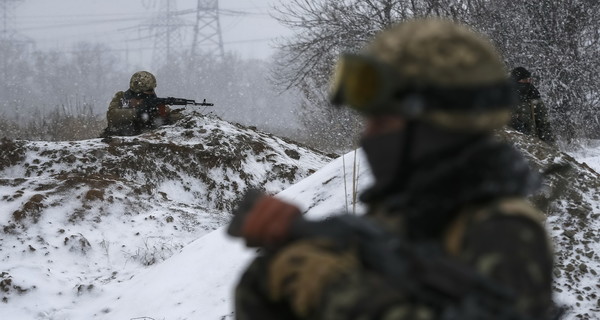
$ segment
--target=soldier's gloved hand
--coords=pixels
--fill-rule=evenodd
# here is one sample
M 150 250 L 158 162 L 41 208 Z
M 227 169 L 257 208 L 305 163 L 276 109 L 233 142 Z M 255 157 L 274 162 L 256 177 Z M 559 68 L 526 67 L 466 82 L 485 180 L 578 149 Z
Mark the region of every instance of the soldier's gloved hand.
M 301 318 L 306 317 L 317 307 L 323 296 L 324 290 L 337 280 L 349 274 L 358 268 L 359 262 L 354 251 L 349 248 L 344 249 L 336 248 L 330 240 L 316 238 L 296 242 L 284 248 L 275 255 L 268 266 L 268 289 L 270 297 L 273 301 L 287 301 L 295 314 Z
M 301 211 L 295 206 L 271 196 L 263 195 L 257 201 L 247 214 L 241 229 L 241 235 L 246 241 L 247 245 L 253 247 L 257 246 L 264 247 L 276 246 L 288 240 L 290 228 L 293 221 L 297 218 L 301 217 Z

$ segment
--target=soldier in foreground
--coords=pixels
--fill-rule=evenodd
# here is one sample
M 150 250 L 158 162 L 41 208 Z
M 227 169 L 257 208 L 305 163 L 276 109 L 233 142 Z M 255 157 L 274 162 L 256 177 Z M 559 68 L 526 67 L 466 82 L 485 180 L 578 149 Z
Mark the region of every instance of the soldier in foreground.
M 466 27 L 446 20 L 426 19 L 405 22 L 380 33 L 361 53 L 342 55 L 337 66 L 333 86 L 333 102 L 355 109 L 367 118 L 361 143 L 376 181 L 360 198 L 370 207 L 365 216 L 342 215 L 315 222 L 306 221 L 297 207 L 270 196 L 254 193 L 242 200 L 228 233 L 244 238 L 248 246 L 263 248 L 242 276 L 235 293 L 235 311 L 237 319 L 403 320 L 408 319 L 550 319 L 553 257 L 539 213 L 524 198 L 538 188 L 540 181 L 522 156 L 509 145 L 494 140 L 491 133 L 508 122 L 515 98 L 501 59 L 489 41 Z
M 107 118 L 108 126 L 102 134 L 103 137 L 108 137 L 113 135 L 124 136 L 140 134 L 143 130 L 150 129 L 154 129 L 163 125 L 171 124 L 182 118 L 181 109 L 172 110 L 168 105 L 196 105 L 211 106 L 214 104 L 203 102 L 197 104 L 194 100 L 190 100 L 179 98 L 158 98 L 154 90 L 157 86 L 157 82 L 155 77 L 152 73 L 145 71 L 140 71 L 133 74 L 130 80 L 130 85 L 127 91 L 120 91 L 116 93 L 109 105 L 107 113 Z

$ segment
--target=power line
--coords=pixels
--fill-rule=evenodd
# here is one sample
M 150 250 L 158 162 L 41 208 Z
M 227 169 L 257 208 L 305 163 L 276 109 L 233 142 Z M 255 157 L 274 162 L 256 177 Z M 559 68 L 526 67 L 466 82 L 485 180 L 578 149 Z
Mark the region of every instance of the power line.
M 277 39 L 278 38 L 271 37 L 269 38 L 261 38 L 242 40 L 238 40 L 225 42 L 225 44 L 247 43 L 264 42 L 272 41 Z
M 40 19 L 47 19 L 51 20 L 43 22 L 55 22 L 62 23 L 59 25 L 51 25 L 48 27 L 63 26 L 67 27 L 70 26 L 84 25 L 87 23 L 91 24 L 113 22 L 122 22 L 134 20 L 142 20 L 147 19 L 147 14 L 115 13 L 105 14 L 72 15 L 68 14 L 62 15 L 45 15 L 19 16 L 19 20 L 30 20 L 33 22 L 40 22 Z M 249 16 L 269 16 L 269 14 L 265 12 L 256 12 L 245 10 L 240 10 L 224 9 L 218 8 L 217 13 L 221 15 L 238 16 Z M 169 14 L 173 16 L 186 15 L 196 13 L 196 9 L 171 10 Z M 36 28 L 45 28 L 49 25 L 42 25 L 40 26 L 26 28 L 23 30 L 30 30 Z M 89 18 L 101 18 L 103 17 L 107 17 L 112 19 L 86 20 Z M 77 20 L 69 23 L 65 23 L 65 20 Z M 121 18 L 114 18 L 116 17 L 123 17 Z M 76 21 L 78 20 L 85 20 L 83 21 Z
M 74 49 L 68 50 L 53 50 L 54 52 L 67 53 L 71 53 L 94 52 L 123 52 L 135 50 L 154 50 L 154 46 L 148 46 L 146 47 L 136 47 L 135 49 L 127 48 L 120 48 L 108 47 L 101 49 L 93 48 L 95 49 L 85 50 Z M 275 40 L 277 38 L 257 38 L 255 39 L 238 40 L 230 41 L 225 41 L 224 44 L 232 44 L 247 43 L 251 43 L 266 42 Z M 125 43 L 130 42 L 130 40 L 125 41 L 121 41 Z
M 46 15 L 20 16 L 19 19 L 21 21 L 30 19 L 30 22 L 25 22 L 25 24 L 37 24 L 36 26 L 24 27 L 18 28 L 23 31 L 28 31 L 52 28 L 66 28 L 78 26 L 90 26 L 94 25 L 119 22 L 142 21 L 147 19 L 147 14 L 142 15 L 138 14 L 122 13 L 115 13 L 111 14 L 66 15 Z M 269 14 L 262 12 L 256 12 L 240 10 L 221 9 L 217 8 L 217 14 L 225 16 L 269 16 Z M 197 9 L 186 9 L 184 10 L 169 11 L 169 15 L 174 16 L 182 16 L 196 13 Z M 109 19 L 100 19 L 90 20 L 87 18 L 102 18 L 104 17 Z M 39 22 L 43 22 L 39 19 L 45 19 L 44 24 L 40 25 Z M 73 20 L 66 23 L 65 20 Z
M 108 13 L 106 14 L 63 14 L 55 15 L 57 14 L 47 15 L 27 15 L 19 16 L 19 19 L 29 19 L 38 20 L 42 18 L 51 18 L 55 19 L 58 18 L 64 19 L 62 18 L 78 18 L 101 17 L 107 17 L 124 16 L 135 17 L 141 15 L 137 13 L 136 14 L 130 13 Z
M 75 33 L 66 31 L 50 33 L 40 40 L 49 51 L 70 53 L 82 52 L 76 48 L 72 50 L 60 48 L 78 38 L 86 41 L 99 42 L 105 42 L 109 45 L 102 51 L 121 52 L 146 52 L 150 50 L 159 50 L 160 42 L 169 55 L 173 54 L 169 48 L 181 48 L 181 45 L 173 43 L 181 39 L 182 34 L 176 35 L 172 32 L 183 33 L 188 30 L 185 42 L 192 40 L 191 46 L 186 46 L 195 54 L 201 51 L 224 56 L 224 45 L 237 45 L 247 43 L 267 42 L 276 39 L 268 37 L 223 41 L 221 32 L 220 16 L 228 17 L 227 21 L 239 21 L 256 17 L 269 16 L 265 11 L 261 11 L 259 7 L 252 7 L 229 9 L 219 8 L 217 0 L 198 0 L 198 8 L 178 10 L 173 6 L 169 8 L 167 15 L 159 13 L 151 20 L 147 20 L 148 13 L 108 13 L 64 14 L 54 15 L 46 14 L 28 15 L 20 18 L 22 27 L 18 30 L 28 31 L 70 29 L 79 30 Z M 94 26 L 104 26 L 111 24 L 110 30 L 96 32 Z M 148 39 L 156 39 L 154 48 L 150 47 Z M 158 24 L 158 21 L 172 18 L 169 23 Z M 165 0 L 153 0 L 164 7 Z M 206 15 L 206 8 L 213 17 Z M 198 15 L 204 16 L 204 20 L 198 19 Z M 81 30 L 88 30 L 93 32 L 82 33 Z M 53 42 L 56 48 L 51 49 Z M 190 31 L 189 26 L 194 26 Z M 193 17 L 196 21 L 192 22 Z
M 91 21 L 77 22 L 67 23 L 52 25 L 44 25 L 35 27 L 31 27 L 19 28 L 20 31 L 28 31 L 44 29 L 65 28 L 69 28 L 79 26 L 90 26 L 94 25 L 111 23 L 131 21 L 132 18 L 120 18 L 118 19 L 110 19 Z M 146 18 L 139 17 L 141 18 L 134 18 L 132 19 L 139 20 L 145 20 Z

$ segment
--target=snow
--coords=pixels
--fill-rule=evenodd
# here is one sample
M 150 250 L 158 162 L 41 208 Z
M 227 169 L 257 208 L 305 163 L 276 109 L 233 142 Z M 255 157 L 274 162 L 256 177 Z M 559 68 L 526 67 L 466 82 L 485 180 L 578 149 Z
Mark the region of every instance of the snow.
M 244 247 L 240 240 L 228 237 L 223 227 L 187 245 L 177 254 L 160 264 L 143 271 L 130 280 L 119 284 L 112 284 L 105 287 L 101 298 L 88 299 L 58 314 L 56 319 L 126 319 L 148 317 L 155 319 L 221 319 L 232 314 L 232 305 L 233 289 L 240 276 L 240 272 L 253 256 L 255 251 Z M 339 158 L 304 180 L 281 192 L 278 196 L 299 205 L 314 204 L 306 212 L 309 217 L 317 218 L 333 212 L 343 212 L 346 195 L 343 188 L 343 178 L 342 158 Z M 359 181 L 369 183 L 368 172 L 363 169 L 359 176 Z M 352 161 L 352 153 L 346 155 L 346 162 Z M 346 168 L 347 174 L 346 179 L 351 179 L 350 170 Z M 324 187 L 315 187 L 326 183 Z
M 562 276 L 555 278 L 555 284 L 558 288 L 554 293 L 556 301 L 571 308 L 564 319 L 582 319 L 574 314 L 579 310 L 588 316 L 583 319 L 600 319 L 600 299 L 597 298 L 600 291 L 600 278 L 597 273 L 600 266 L 598 255 L 600 251 L 600 242 L 594 240 L 594 232 L 600 231 L 600 222 L 597 218 L 600 214 L 600 190 L 589 190 L 580 194 L 581 200 L 576 203 L 560 203 L 559 206 L 569 213 L 569 209 L 586 203 L 591 205 L 583 209 L 593 217 L 585 220 L 585 229 L 574 231 L 581 217 L 568 215 L 560 216 L 552 216 L 547 219 L 546 224 L 550 235 L 555 239 L 562 237 L 568 237 L 573 239 L 576 245 L 567 245 L 563 250 L 571 252 L 572 258 L 566 261 L 569 265 L 561 267 Z M 600 174 L 600 140 L 584 140 L 578 145 L 568 147 L 567 154 L 573 157 L 580 163 Z M 572 286 L 586 294 L 576 294 L 571 291 Z M 575 277 L 573 271 L 580 271 Z M 588 302 L 587 297 L 593 298 Z M 563 228 L 557 226 L 569 226 Z
M 144 218 L 140 216 L 131 225 L 121 226 L 119 221 L 106 225 L 106 230 L 95 230 L 86 237 L 93 244 L 104 244 L 102 258 L 96 261 L 88 260 L 73 263 L 72 253 L 65 250 L 50 263 L 43 258 L 37 259 L 29 265 L 23 265 L 11 259 L 10 274 L 16 279 L 28 279 L 21 285 L 28 288 L 34 283 L 43 290 L 36 289 L 26 295 L 11 297 L 11 302 L 4 306 L 3 314 L 9 319 L 127 319 L 148 317 L 154 319 L 221 319 L 232 314 L 232 292 L 243 268 L 254 254 L 253 250 L 246 249 L 240 241 L 226 236 L 223 227 L 192 242 L 165 261 L 148 267 L 142 267 L 122 257 L 118 251 L 129 252 L 124 256 L 136 254 L 131 249 L 115 248 L 104 242 L 105 234 L 123 228 L 128 229 L 135 225 L 138 232 L 149 237 L 155 231 L 152 224 L 144 225 Z M 347 186 L 352 184 L 354 154 L 349 152 L 344 159 L 340 158 L 328 164 L 316 173 L 278 194 L 281 198 L 289 200 L 301 206 L 311 205 L 306 211 L 309 217 L 318 218 L 333 212 L 343 212 L 345 208 L 344 202 L 350 202 L 352 198 L 351 190 L 344 190 L 344 172 Z M 85 279 L 98 278 L 92 289 L 73 287 L 66 285 L 81 277 L 85 273 Z M 371 180 L 363 164 L 357 178 L 361 185 L 367 185 Z M 113 279 L 99 265 L 122 265 Z M 179 201 L 187 200 L 186 195 L 180 195 Z M 167 243 L 168 239 L 160 238 L 160 243 Z M 24 261 L 29 261 L 32 257 L 22 257 Z M 357 161 L 365 162 L 360 156 Z M 164 184 L 162 190 L 169 189 Z M 32 305 L 31 301 L 39 302 Z M 345 161 L 346 169 L 342 165 Z
M 19 164 L 6 166 L 0 161 L 0 226 L 4 227 L 4 233 L 0 240 L 0 285 L 8 289 L 0 294 L 7 302 L 0 304 L 2 319 L 62 319 L 121 318 L 133 318 L 148 315 L 156 319 L 173 317 L 179 312 L 179 318 L 218 318 L 229 313 L 230 285 L 242 266 L 232 262 L 252 253 L 242 251 L 243 246 L 214 231 L 228 221 L 230 204 L 244 190 L 262 183 L 267 192 L 279 192 L 329 162 L 330 158 L 270 135 L 209 117 L 198 117 L 188 123 L 188 129 L 173 126 L 162 128 L 150 134 L 133 137 L 117 138 L 108 145 L 95 139 L 78 142 L 37 142 L 21 141 L 25 150 Z M 28 206 L 33 208 L 12 228 L 15 212 Z M 224 166 L 210 162 L 216 160 L 237 160 Z M 167 160 L 162 148 L 177 152 Z M 217 187 L 213 192 L 208 192 L 210 182 Z M 245 141 L 252 141 L 250 149 Z M 159 148 L 159 152 L 148 152 Z
M 569 152 L 580 162 L 586 164 L 596 171 L 600 173 L 600 140 L 587 140 L 582 142 L 580 147 L 573 148 L 573 151 Z
M 130 216 L 124 219 L 104 215 L 103 229 L 94 229 L 98 225 L 82 223 L 73 225 L 59 219 L 64 216 L 58 211 L 75 207 L 75 203 L 62 203 L 60 207 L 53 208 L 46 213 L 57 219 L 45 219 L 43 224 L 32 225 L 28 233 L 30 237 L 25 241 L 4 242 L 1 249 L 3 256 L 1 270 L 8 271 L 16 284 L 29 289 L 28 293 L 11 295 L 9 303 L 0 304 L 2 319 L 41 319 L 56 320 L 89 319 L 233 319 L 233 290 L 244 268 L 255 254 L 255 250 L 247 249 L 239 239 L 233 239 L 226 235 L 223 227 L 203 234 L 174 230 L 167 232 L 157 232 L 157 228 L 167 228 L 165 224 L 159 223 L 150 217 L 169 214 L 169 205 L 159 206 L 149 203 L 145 214 Z M 309 218 L 318 219 L 353 208 L 353 176 L 357 176 L 358 192 L 370 184 L 372 180 L 362 153 L 349 153 L 329 163 L 310 176 L 278 193 L 278 197 L 291 201 L 301 207 Z M 172 181 L 161 185 L 159 190 L 180 209 L 198 208 L 194 198 L 184 191 L 183 184 Z M 597 141 L 588 148 L 574 151 L 571 155 L 600 172 L 600 145 Z M 144 239 L 145 247 L 127 246 L 115 247 L 116 242 L 107 241 L 113 233 Z M 86 249 L 76 244 L 70 247 L 62 245 L 66 236 L 84 234 L 92 247 Z M 139 263 L 144 254 L 161 254 L 171 256 L 148 266 Z M 577 300 L 567 294 L 557 294 L 561 302 L 574 306 Z M 591 275 L 582 280 L 581 286 L 597 286 L 598 278 Z M 14 194 L 17 188 L 2 187 L 0 194 Z M 18 207 L 14 202 L 1 210 L 6 214 Z M 56 148 L 79 148 L 78 144 L 58 144 Z M 257 163 L 250 163 L 251 170 L 265 170 Z M 357 203 L 356 213 L 360 214 L 365 208 Z M 115 197 L 125 197 L 116 186 Z M 120 211 L 121 202 L 110 209 Z M 17 177 L 21 172 L 16 169 L 10 175 Z M 8 215 L 2 214 L 0 218 L 5 223 Z M 197 239 L 186 242 L 192 235 L 197 235 Z M 28 244 L 36 248 L 35 253 L 28 249 Z M 36 234 L 45 235 L 43 239 L 35 239 Z M 28 199 L 29 191 L 20 198 Z M 595 252 L 599 252 L 598 244 L 594 244 Z M 14 251 L 11 245 L 22 249 Z
M 105 287 L 101 297 L 91 297 L 73 307 L 58 314 L 58 318 L 85 319 L 127 319 L 145 317 L 157 319 L 218 319 L 230 313 L 231 288 L 236 280 L 240 265 L 245 263 L 252 255 L 252 251 L 245 249 L 241 244 L 226 237 L 222 228 L 193 242 L 171 258 L 160 264 L 142 271 L 129 281 L 111 284 Z

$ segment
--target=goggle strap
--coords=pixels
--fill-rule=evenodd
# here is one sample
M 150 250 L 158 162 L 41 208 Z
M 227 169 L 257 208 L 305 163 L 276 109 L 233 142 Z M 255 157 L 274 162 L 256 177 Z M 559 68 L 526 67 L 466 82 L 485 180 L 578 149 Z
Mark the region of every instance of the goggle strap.
M 465 88 L 448 87 L 444 88 L 440 87 L 432 87 L 413 89 L 405 89 L 395 95 L 399 100 L 408 113 L 414 113 L 420 110 L 432 110 L 457 111 L 468 110 L 469 112 L 478 110 L 485 111 L 497 109 L 507 109 L 516 102 L 516 95 L 512 85 L 507 81 L 502 83 L 477 87 Z

